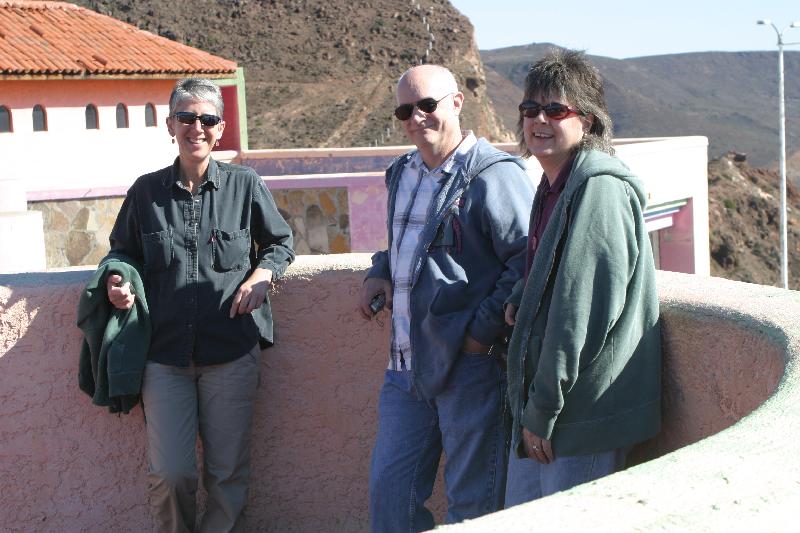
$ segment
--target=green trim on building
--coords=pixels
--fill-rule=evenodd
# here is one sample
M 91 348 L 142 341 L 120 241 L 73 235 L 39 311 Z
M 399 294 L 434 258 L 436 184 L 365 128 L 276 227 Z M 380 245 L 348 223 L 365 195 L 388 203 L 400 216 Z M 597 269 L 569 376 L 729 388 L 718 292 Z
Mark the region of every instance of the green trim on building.
M 237 90 L 237 100 L 239 127 L 240 150 L 248 150 L 249 148 L 246 97 L 245 80 L 243 67 L 237 67 L 235 78 L 228 78 L 213 80 L 220 86 L 235 86 Z

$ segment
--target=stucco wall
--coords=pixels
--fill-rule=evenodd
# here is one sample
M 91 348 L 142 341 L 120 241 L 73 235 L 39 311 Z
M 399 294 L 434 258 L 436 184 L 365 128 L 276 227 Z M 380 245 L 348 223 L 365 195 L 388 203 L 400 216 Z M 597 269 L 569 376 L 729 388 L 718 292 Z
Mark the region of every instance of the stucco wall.
M 254 531 L 363 531 L 367 520 L 367 474 L 375 424 L 376 401 L 386 363 L 387 327 L 365 322 L 355 314 L 355 298 L 369 260 L 367 255 L 302 256 L 276 288 L 272 297 L 278 334 L 277 345 L 264 352 L 260 389 L 255 413 L 253 475 L 249 512 Z M 145 496 L 145 441 L 142 411 L 138 408 L 129 415 L 115 416 L 96 406 L 77 387 L 77 358 L 81 340 L 74 321 L 78 295 L 91 270 L 84 270 L 0 277 L 0 443 L 0 530 L 16 532 L 48 531 L 139 532 L 153 531 Z
M 460 526 L 471 531 L 524 531 L 537 524 L 546 530 L 736 529 L 745 524 L 750 530 L 779 529 L 781 513 L 800 504 L 797 482 L 800 463 L 795 444 L 800 433 L 800 414 L 797 410 L 800 296 L 794 292 L 716 279 L 661 272 L 659 278 L 665 346 L 664 432 L 635 452 L 637 461 L 665 455 L 584 487 Z M 363 322 L 354 312 L 355 298 L 369 260 L 366 254 L 301 257 L 272 295 L 279 335 L 277 346 L 265 352 L 254 430 L 254 474 L 249 511 L 255 531 L 364 531 L 367 526 L 367 476 L 371 444 L 374 437 L 376 400 L 386 361 L 387 326 Z M 81 337 L 74 324 L 77 296 L 90 271 L 82 270 L 0 277 L 0 492 L 0 522 L 7 531 L 152 531 L 145 495 L 145 443 L 141 410 L 119 417 L 94 406 L 76 387 L 76 366 Z M 435 497 L 441 509 L 441 486 Z

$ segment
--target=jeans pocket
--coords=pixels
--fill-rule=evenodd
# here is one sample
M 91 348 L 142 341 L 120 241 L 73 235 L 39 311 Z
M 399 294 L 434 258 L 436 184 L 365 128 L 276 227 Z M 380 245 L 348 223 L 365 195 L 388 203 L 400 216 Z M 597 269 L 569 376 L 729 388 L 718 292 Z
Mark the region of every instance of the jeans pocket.
M 219 272 L 237 271 L 249 266 L 249 254 L 251 242 L 249 229 L 245 228 L 240 230 L 229 232 L 219 229 L 212 229 L 212 249 L 214 265 L 214 269 Z
M 163 230 L 163 231 L 141 234 L 144 260 L 144 267 L 145 271 L 153 273 L 166 271 L 170 266 L 174 255 L 172 229 Z

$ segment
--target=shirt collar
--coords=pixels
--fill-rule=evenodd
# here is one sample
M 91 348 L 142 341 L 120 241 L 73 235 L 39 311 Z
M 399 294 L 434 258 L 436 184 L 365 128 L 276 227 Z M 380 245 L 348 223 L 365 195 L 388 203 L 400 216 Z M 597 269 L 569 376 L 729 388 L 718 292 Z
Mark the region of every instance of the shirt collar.
M 200 185 L 200 189 L 208 186 L 212 186 L 217 190 L 219 190 L 221 181 L 220 178 L 219 166 L 213 158 L 210 158 L 205 177 Z M 170 171 L 165 177 L 162 183 L 167 189 L 180 181 L 180 161 L 178 156 L 174 162 L 170 169 Z
M 551 186 L 546 176 L 546 174 L 542 173 L 542 183 L 544 188 L 544 192 L 548 192 L 552 191 L 561 193 L 565 187 L 573 166 L 575 159 L 574 155 L 561 169 L 555 181 Z

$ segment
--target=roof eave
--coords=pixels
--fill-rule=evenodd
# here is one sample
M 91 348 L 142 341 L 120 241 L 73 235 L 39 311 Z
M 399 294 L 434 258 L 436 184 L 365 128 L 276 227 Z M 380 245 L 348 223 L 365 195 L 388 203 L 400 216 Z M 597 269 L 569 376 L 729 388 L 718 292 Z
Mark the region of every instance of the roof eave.
M 0 80 L 4 81 L 19 80 L 106 80 L 110 79 L 121 80 L 162 79 L 177 79 L 189 77 L 203 77 L 213 79 L 227 79 L 236 77 L 236 71 L 214 72 L 173 72 L 151 73 L 106 73 L 102 74 L 88 73 L 6 73 L 0 72 Z

